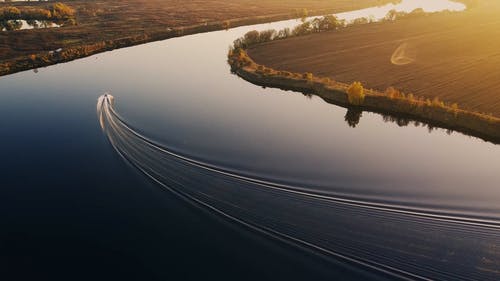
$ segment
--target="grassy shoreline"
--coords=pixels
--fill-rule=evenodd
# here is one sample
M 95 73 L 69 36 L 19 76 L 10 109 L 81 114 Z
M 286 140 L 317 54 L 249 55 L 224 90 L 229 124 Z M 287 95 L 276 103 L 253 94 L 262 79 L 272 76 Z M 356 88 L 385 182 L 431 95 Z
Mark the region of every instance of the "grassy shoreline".
M 332 81 L 328 78 L 314 77 L 310 75 L 275 70 L 255 63 L 248 55 L 245 50 L 240 50 L 229 53 L 228 60 L 233 72 L 247 81 L 260 86 L 278 88 L 285 90 L 297 91 L 316 95 L 328 102 L 344 107 L 408 118 L 435 126 L 452 130 L 480 138 L 495 144 L 500 144 L 500 118 L 475 112 L 469 111 L 446 105 L 441 102 L 437 104 L 423 100 L 412 100 L 402 97 L 391 97 L 384 93 L 373 90 L 365 90 L 363 100 L 360 104 L 354 105 L 349 100 L 348 94 L 349 84 Z

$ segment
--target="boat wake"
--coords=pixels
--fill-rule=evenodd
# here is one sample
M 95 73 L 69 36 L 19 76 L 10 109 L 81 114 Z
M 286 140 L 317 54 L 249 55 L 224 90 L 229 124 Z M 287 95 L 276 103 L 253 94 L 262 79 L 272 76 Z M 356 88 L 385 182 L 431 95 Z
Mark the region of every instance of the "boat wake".
M 115 110 L 113 96 L 104 93 L 97 101 L 97 114 L 102 130 L 117 153 L 125 160 L 153 181 L 189 202 L 260 233 L 268 235 L 287 243 L 393 277 L 405 279 L 498 280 L 500 276 L 500 250 L 495 246 L 500 245 L 500 222 L 467 216 L 416 208 L 339 197 L 321 193 L 312 189 L 276 183 L 250 176 L 182 155 L 144 136 L 125 121 Z

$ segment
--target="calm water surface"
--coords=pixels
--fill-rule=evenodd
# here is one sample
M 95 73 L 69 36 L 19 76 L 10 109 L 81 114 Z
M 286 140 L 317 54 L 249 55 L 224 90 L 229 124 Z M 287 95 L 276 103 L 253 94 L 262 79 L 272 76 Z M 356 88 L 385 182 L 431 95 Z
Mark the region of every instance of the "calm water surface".
M 248 31 L 296 25 L 297 21 L 286 21 L 177 38 L 109 52 L 68 63 L 0 78 L 0 107 L 2 191 L 0 202 L 4 225 L 0 245 L 8 272 L 14 268 L 30 266 L 42 275 L 57 272 L 72 274 L 89 263 L 104 275 L 130 277 L 148 272 L 153 277 L 165 278 L 167 263 L 180 265 L 170 273 L 196 279 L 203 275 L 224 278 L 246 271 L 252 272 L 247 278 L 271 279 L 277 276 L 300 279 L 313 276 L 318 280 L 332 275 L 355 279 L 360 277 L 343 267 L 334 267 L 269 243 L 201 214 L 160 190 L 122 161 L 115 153 L 100 129 L 95 110 L 96 99 L 105 91 L 113 93 L 117 110 L 135 129 L 179 153 L 250 176 L 307 188 L 321 193 L 359 200 L 428 209 L 449 214 L 494 220 L 500 219 L 500 161 L 500 147 L 459 133 L 448 134 L 439 129 L 429 133 L 427 128 L 385 123 L 381 115 L 364 113 L 357 127 L 352 129 L 345 120 L 346 109 L 328 104 L 316 97 L 309 98 L 297 93 L 257 87 L 231 74 L 226 61 L 227 50 L 232 41 Z M 192 263 L 201 268 L 199 273 L 189 270 Z M 63 270 L 51 263 L 63 263 Z M 74 257 L 74 263 L 63 258 Z

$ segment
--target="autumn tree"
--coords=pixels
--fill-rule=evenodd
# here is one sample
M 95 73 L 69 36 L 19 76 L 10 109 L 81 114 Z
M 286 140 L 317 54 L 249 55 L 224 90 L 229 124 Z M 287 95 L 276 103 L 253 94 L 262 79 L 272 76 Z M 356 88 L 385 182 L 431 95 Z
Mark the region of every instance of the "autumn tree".
M 1 15 L 3 18 L 4 19 L 19 19 L 21 12 L 18 8 L 14 7 L 7 7 L 3 9 L 2 8 Z
M 359 105 L 363 104 L 365 97 L 364 88 L 361 82 L 353 82 L 348 88 L 347 90 L 348 102 L 353 105 Z
M 59 3 L 55 3 L 52 8 L 52 14 L 53 18 L 58 19 L 65 19 L 70 18 L 74 16 L 75 12 L 72 8 L 62 3 L 58 2 Z

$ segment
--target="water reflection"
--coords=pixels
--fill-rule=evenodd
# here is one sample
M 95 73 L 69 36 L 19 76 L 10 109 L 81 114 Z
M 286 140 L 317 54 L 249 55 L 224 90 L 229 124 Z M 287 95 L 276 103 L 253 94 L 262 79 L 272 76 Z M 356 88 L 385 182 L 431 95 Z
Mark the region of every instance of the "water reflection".
M 414 126 L 415 128 L 422 127 L 426 127 L 429 133 L 437 132 L 443 130 L 448 136 L 456 132 L 463 134 L 470 137 L 476 137 L 495 144 L 500 144 L 498 140 L 485 137 L 473 132 L 465 130 L 455 130 L 451 128 L 447 128 L 431 122 L 427 121 L 419 120 L 405 116 L 399 116 L 394 114 L 382 113 L 377 113 L 380 114 L 384 123 L 393 123 L 400 127 Z M 359 108 L 353 107 L 348 107 L 344 119 L 350 128 L 355 128 L 359 126 L 362 117 L 363 110 Z
M 0 30 L 3 31 L 8 31 L 23 30 L 32 29 L 53 28 L 62 27 L 64 23 L 60 22 L 43 20 L 2 20 L 4 21 L 0 21 Z
M 359 123 L 362 116 L 362 110 L 358 108 L 350 107 L 352 108 L 348 108 L 346 114 L 344 118 L 347 123 L 349 126 L 350 127 L 355 128 Z
M 384 122 L 390 122 L 395 123 L 400 127 L 404 127 L 410 125 L 412 122 L 412 120 L 408 118 L 395 116 L 391 115 L 383 114 L 382 115 Z M 415 127 L 418 127 L 421 123 L 417 121 L 419 125 Z M 433 125 L 428 125 L 431 126 Z

